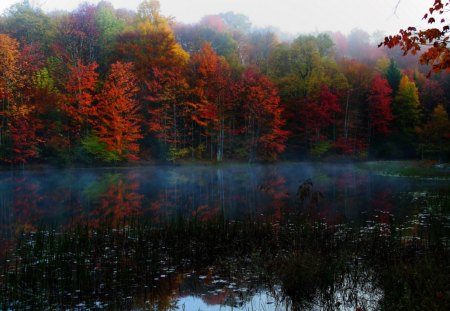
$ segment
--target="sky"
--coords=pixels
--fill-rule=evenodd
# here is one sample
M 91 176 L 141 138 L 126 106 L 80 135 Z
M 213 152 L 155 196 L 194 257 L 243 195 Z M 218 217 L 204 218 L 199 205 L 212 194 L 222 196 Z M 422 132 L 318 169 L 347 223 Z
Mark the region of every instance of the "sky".
M 424 25 L 420 20 L 434 0 L 388 0 L 321 0 L 317 1 L 305 0 L 160 0 L 162 15 L 174 17 L 177 22 L 194 23 L 198 21 L 205 15 L 231 11 L 248 16 L 253 25 L 260 27 L 273 26 L 292 34 L 328 31 L 340 31 L 347 34 L 354 28 L 362 29 L 370 33 L 377 31 L 383 31 L 387 33 L 397 33 L 400 28 Z M 74 10 L 83 0 L 30 0 L 30 2 L 39 4 L 45 11 L 57 10 Z M 127 8 L 132 10 L 136 9 L 141 0 L 108 0 L 117 8 Z M 0 13 L 18 1 L 16 0 L 0 0 Z M 99 0 L 87 0 L 91 3 L 97 3 Z

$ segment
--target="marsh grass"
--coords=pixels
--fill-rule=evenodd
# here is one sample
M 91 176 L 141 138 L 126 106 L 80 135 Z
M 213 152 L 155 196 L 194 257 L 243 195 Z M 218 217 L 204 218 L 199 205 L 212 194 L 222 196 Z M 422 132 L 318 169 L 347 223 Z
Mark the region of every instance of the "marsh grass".
M 196 279 L 195 288 L 211 286 L 219 282 L 249 289 L 246 296 L 234 293 L 237 298 L 227 304 L 238 306 L 237 301 L 243 304 L 255 292 L 264 289 L 278 293 L 278 298 L 292 309 L 319 307 L 325 310 L 335 310 L 360 307 L 365 309 L 398 310 L 446 310 L 450 304 L 450 267 L 449 222 L 446 213 L 427 211 L 423 226 L 418 226 L 416 218 L 404 223 L 397 223 L 394 218 L 388 223 L 369 221 L 363 226 L 344 224 L 333 225 L 310 219 L 307 213 L 291 213 L 285 222 L 232 221 L 219 217 L 208 221 L 180 218 L 156 225 L 141 219 L 125 219 L 115 228 L 106 222 L 94 227 L 76 224 L 59 231 L 54 228 L 42 227 L 34 232 L 22 232 L 1 263 L 0 301 L 2 309 L 61 309 L 110 308 L 114 309 L 141 308 L 168 310 L 174 306 L 174 290 L 189 286 L 188 277 Z

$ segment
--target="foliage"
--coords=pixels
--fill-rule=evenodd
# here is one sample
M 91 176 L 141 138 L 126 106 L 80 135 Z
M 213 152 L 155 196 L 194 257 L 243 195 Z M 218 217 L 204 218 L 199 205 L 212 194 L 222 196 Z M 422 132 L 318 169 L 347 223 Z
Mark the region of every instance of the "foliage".
M 45 14 L 43 10 L 38 7 L 34 7 L 27 1 L 23 1 L 25 2 L 13 4 L 6 12 L 5 31 L 12 36 L 24 43 L 38 43 L 47 48 L 50 48 L 51 40 L 53 40 L 55 35 L 55 26 L 49 15 Z
M 38 156 L 36 128 L 39 124 L 34 114 L 36 108 L 31 101 L 28 86 L 29 81 L 26 79 L 25 70 L 29 67 L 25 61 L 28 60 L 20 53 L 18 41 L 8 35 L 0 34 L 0 58 L 2 61 L 0 64 L 0 100 L 1 104 L 0 113 L 0 148 L 2 152 L 0 160 L 14 164 L 19 163 L 26 163 L 28 159 Z
M 313 155 L 315 157 L 319 158 L 323 156 L 332 149 L 333 145 L 331 142 L 327 141 L 322 141 L 318 143 L 311 149 L 311 155 Z
M 393 59 L 390 59 L 389 64 L 389 65 L 386 70 L 385 74 L 390 86 L 393 91 L 394 94 L 396 94 L 398 90 L 402 76 L 401 72 L 396 63 Z
M 108 145 L 104 142 L 100 141 L 99 137 L 94 135 L 88 135 L 80 141 L 84 149 L 87 153 L 92 155 L 95 159 L 106 162 L 106 163 L 117 162 L 121 160 L 120 156 L 114 151 L 108 150 Z
M 72 121 L 73 125 L 72 131 L 79 136 L 83 126 L 85 126 L 87 122 L 91 124 L 94 122 L 93 118 L 95 114 L 95 107 L 94 103 L 95 97 L 95 93 L 99 76 L 96 70 L 98 66 L 95 62 L 85 65 L 80 59 L 76 61 L 76 65 L 69 65 L 69 76 L 65 86 L 66 94 L 64 102 L 63 109 Z
M 245 121 L 242 131 L 246 137 L 245 145 L 248 147 L 249 161 L 253 161 L 258 157 L 267 160 L 275 160 L 278 154 L 284 151 L 288 132 L 282 129 L 285 122 L 281 119 L 283 110 L 280 106 L 280 99 L 277 91 L 274 85 L 267 77 L 262 75 L 254 68 L 248 68 L 242 75 L 242 81 L 240 87 L 241 94 L 237 95 L 241 98 L 244 111 L 243 114 Z
M 422 128 L 417 128 L 416 130 L 419 136 L 419 151 L 422 155 L 426 154 L 437 155 L 440 161 L 444 155 L 449 155 L 450 149 L 450 122 L 446 111 L 443 105 L 438 105 L 433 111 L 430 116 L 428 122 L 424 124 Z
M 370 35 L 359 29 L 354 29 L 346 36 L 339 32 L 303 35 L 287 40 L 285 35 L 273 28 L 261 29 L 254 27 L 246 16 L 231 12 L 206 16 L 197 24 L 185 25 L 161 14 L 159 0 L 143 0 L 136 12 L 115 9 L 111 3 L 102 1 L 96 5 L 84 3 L 71 12 L 57 12 L 49 14 L 27 1 L 12 6 L 0 20 L 0 145 L 2 162 L 23 163 L 30 161 L 55 161 L 68 164 L 78 161 L 89 163 L 100 158 L 109 161 L 99 150 L 104 146 L 118 157 L 115 161 L 125 162 L 136 158 L 174 160 L 181 157 L 189 157 L 201 160 L 222 161 L 226 158 L 253 161 L 339 154 L 361 158 L 368 154 L 394 157 L 403 155 L 416 156 L 417 136 L 429 126 L 422 121 L 435 119 L 433 110 L 441 103 L 448 113 L 449 76 L 444 74 L 426 78 L 426 69 L 416 66 L 415 58 L 402 58 L 398 50 L 378 49 L 371 43 L 379 34 Z M 385 45 L 403 45 L 405 52 L 413 51 L 425 41 L 434 45 L 421 56 L 423 62 L 434 63 L 434 70 L 443 70 L 446 65 L 446 26 L 438 33 L 434 30 L 420 31 L 408 30 L 410 33 Z M 429 21 L 446 13 L 448 1 L 436 1 L 426 17 Z M 424 148 L 420 147 L 424 156 L 434 156 Z M 96 147 L 92 136 L 99 138 Z
M 192 120 L 203 130 L 204 135 L 208 137 L 210 141 L 215 146 L 210 149 L 211 154 L 215 151 L 216 159 L 218 162 L 222 161 L 225 147 L 225 132 L 228 130 L 227 125 L 233 103 L 232 98 L 232 83 L 229 65 L 225 59 L 217 55 L 211 45 L 207 42 L 200 52 L 193 55 L 191 64 L 193 73 L 195 80 L 193 87 L 194 102 L 193 103 L 195 112 L 192 116 Z
M 420 63 L 431 65 L 432 71 L 437 72 L 450 70 L 450 50 L 447 45 L 449 41 L 450 27 L 444 13 L 448 12 L 450 1 L 446 0 L 434 0 L 433 4 L 428 11 L 423 17 L 431 26 L 430 28 L 419 30 L 415 27 L 411 26 L 406 29 L 401 29 L 397 35 L 392 35 L 385 37 L 384 42 L 379 44 L 391 48 L 395 46 L 400 46 L 406 56 L 407 53 L 417 54 L 423 47 L 427 47 L 426 51 L 420 55 Z M 436 24 L 440 24 L 438 27 Z
M 400 82 L 399 89 L 395 98 L 393 109 L 394 117 L 396 121 L 396 125 L 399 130 L 403 133 L 407 135 L 413 135 L 415 128 L 419 125 L 421 117 L 421 108 L 419 100 L 418 91 L 416 86 L 414 82 L 410 80 L 407 76 L 403 76 Z
M 168 157 L 167 159 L 172 162 L 176 161 L 178 159 L 182 159 L 187 157 L 191 155 L 192 151 L 188 148 L 186 148 L 176 149 L 175 146 L 171 146 L 169 150 Z
M 392 90 L 389 86 L 388 81 L 384 79 L 379 75 L 376 75 L 372 82 L 370 92 L 368 98 L 370 127 L 376 132 L 382 134 L 386 136 L 390 133 L 390 127 L 393 117 L 391 109 L 392 98 L 391 96 Z
M 105 143 L 107 147 L 108 151 L 115 153 L 120 160 L 136 160 L 139 149 L 137 141 L 143 137 L 141 133 L 140 124 L 139 103 L 134 99 L 139 90 L 136 84 L 136 77 L 131 73 L 134 64 L 117 62 L 111 65 L 111 70 L 107 77 L 103 90 L 99 94 L 96 109 L 96 118 L 94 126 L 96 132 L 99 138 L 99 142 Z

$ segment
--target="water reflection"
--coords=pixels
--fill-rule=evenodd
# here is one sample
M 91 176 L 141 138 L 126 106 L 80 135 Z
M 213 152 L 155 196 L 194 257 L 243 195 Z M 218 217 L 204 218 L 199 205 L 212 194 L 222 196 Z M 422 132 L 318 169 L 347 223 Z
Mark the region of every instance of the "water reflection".
M 359 172 L 350 166 L 343 166 L 293 165 L 253 166 L 239 165 L 227 167 L 160 167 L 125 169 L 71 170 L 39 172 L 0 173 L 0 224 L 3 229 L 14 227 L 14 230 L 31 230 L 41 223 L 54 224 L 68 224 L 76 220 L 86 220 L 94 223 L 107 219 L 116 223 L 127 216 L 145 215 L 155 222 L 159 222 L 176 217 L 194 217 L 205 220 L 211 219 L 220 215 L 227 219 L 270 219 L 274 221 L 281 221 L 282 211 L 288 209 L 309 208 L 314 207 L 311 211 L 319 219 L 324 219 L 331 223 L 338 223 L 342 221 L 364 221 L 376 211 L 403 213 L 409 213 L 399 202 L 399 196 L 405 193 L 423 191 L 443 185 L 435 182 L 381 177 Z M 299 203 L 298 188 L 307 178 L 314 182 L 314 191 L 320 194 L 320 204 L 310 198 L 309 206 Z
M 185 167 L 158 167 L 125 169 L 59 170 L 40 172 L 0 173 L 0 307 L 6 309 L 36 308 L 81 309 L 96 308 L 178 310 L 210 309 L 275 310 L 364 310 L 389 309 L 402 303 L 406 307 L 417 305 L 427 309 L 439 308 L 450 303 L 448 283 L 450 251 L 450 184 L 441 182 L 374 176 L 348 165 L 329 165 L 284 164 L 271 166 Z

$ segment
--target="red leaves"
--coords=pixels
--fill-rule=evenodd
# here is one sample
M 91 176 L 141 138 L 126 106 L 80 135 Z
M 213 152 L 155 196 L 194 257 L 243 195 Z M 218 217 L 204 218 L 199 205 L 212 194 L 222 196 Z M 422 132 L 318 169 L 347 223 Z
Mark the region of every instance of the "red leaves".
M 334 114 L 340 112 L 341 108 L 337 100 L 337 96 L 331 92 L 326 85 L 322 85 L 320 92 L 315 98 L 311 97 L 306 103 L 303 113 L 303 117 L 305 124 L 305 126 L 312 135 L 307 139 L 317 140 L 321 140 L 319 132 L 324 129 L 333 124 L 333 120 Z
M 36 121 L 29 115 L 12 115 L 10 119 L 10 129 L 12 144 L 13 145 L 12 152 L 13 153 L 12 160 L 13 163 L 26 163 L 27 159 L 35 157 L 38 155 L 37 146 L 37 142 L 38 140 L 36 136 L 35 127 Z
M 393 117 L 391 109 L 392 97 L 391 98 L 392 91 L 387 80 L 382 78 L 380 75 L 376 75 L 372 82 L 370 92 L 368 98 L 368 114 L 371 126 L 374 130 L 376 132 L 386 135 L 390 133 L 390 129 L 389 126 L 393 119 Z
M 354 155 L 366 150 L 367 150 L 367 143 L 361 139 L 357 138 L 346 137 L 340 136 L 337 140 L 335 144 L 336 149 L 346 155 Z
M 242 75 L 241 85 L 239 97 L 243 103 L 244 109 L 243 116 L 246 121 L 245 131 L 250 138 L 246 141 L 251 155 L 257 155 L 266 160 L 275 160 L 278 154 L 285 150 L 285 143 L 288 136 L 288 132 L 282 129 L 285 123 L 284 119 L 282 119 L 282 109 L 280 106 L 280 99 L 277 91 L 272 82 L 255 68 L 249 67 Z

